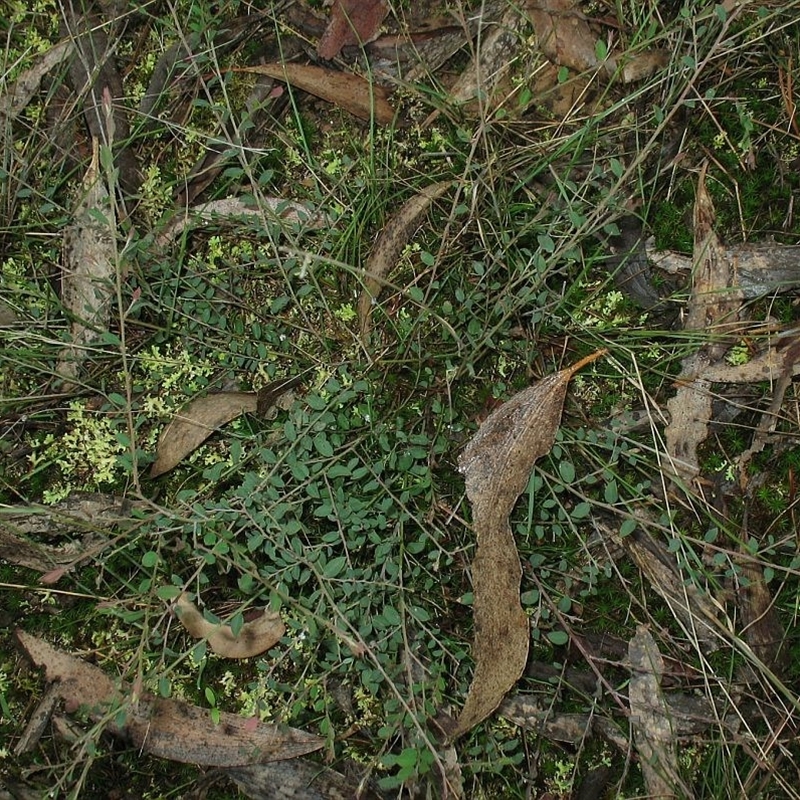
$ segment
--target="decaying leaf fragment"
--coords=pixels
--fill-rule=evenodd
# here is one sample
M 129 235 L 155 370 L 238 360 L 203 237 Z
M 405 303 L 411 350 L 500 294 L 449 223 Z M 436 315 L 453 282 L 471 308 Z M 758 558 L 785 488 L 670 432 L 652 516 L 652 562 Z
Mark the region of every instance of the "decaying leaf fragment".
M 733 266 L 726 258 L 713 227 L 715 216 L 713 204 L 705 186 L 706 166 L 699 176 L 694 213 L 694 272 L 692 289 L 684 329 L 690 331 L 703 331 L 708 341 L 682 361 L 682 375 L 686 377 L 680 381 L 676 394 L 667 404 L 671 420 L 665 431 L 666 446 L 670 461 L 669 470 L 675 478 L 688 486 L 699 474 L 698 448 L 708 435 L 708 427 L 712 414 L 711 382 L 705 377 L 709 369 L 721 362 L 728 347 L 722 339 L 726 326 L 731 329 L 741 305 L 742 295 L 738 289 Z
M 370 326 L 372 307 L 377 300 L 386 281 L 387 276 L 394 267 L 416 228 L 420 225 L 421 219 L 434 200 L 442 196 L 452 184 L 448 181 L 443 181 L 424 188 L 410 199 L 389 219 L 379 237 L 366 263 L 364 287 L 359 298 L 358 313 L 362 338 L 369 332 Z
M 458 103 L 464 103 L 476 97 L 482 97 L 484 102 L 491 106 L 496 87 L 511 68 L 513 61 L 509 58 L 509 54 L 519 50 L 517 43 L 524 18 L 516 4 L 510 4 L 500 20 L 481 36 L 476 43 L 476 53 L 471 63 L 462 73 L 450 91 L 451 101 Z
M 381 24 L 390 10 L 385 0 L 334 0 L 329 23 L 319 41 L 317 51 L 319 57 L 328 60 L 334 58 L 344 46 L 368 43 L 377 37 Z
M 112 734 L 124 737 L 143 752 L 179 762 L 218 767 L 237 767 L 295 758 L 322 749 L 326 740 L 301 730 L 263 723 L 226 712 L 219 712 L 218 722 L 213 720 L 210 711 L 184 702 L 159 698 L 145 694 L 135 698 L 127 686 L 118 687 L 101 669 L 54 647 L 42 639 L 17 630 L 15 636 L 34 664 L 45 668 L 48 681 L 54 682 L 58 692 L 69 710 L 85 707 L 93 720 L 108 720 L 110 711 L 121 711 L 112 715 L 106 729 Z
M 202 224 L 213 223 L 220 225 L 230 225 L 242 220 L 250 219 L 257 223 L 265 217 L 274 218 L 292 225 L 301 225 L 308 229 L 318 229 L 332 224 L 331 218 L 323 212 L 318 212 L 304 204 L 277 197 L 261 197 L 258 208 L 247 204 L 239 197 L 230 197 L 199 204 L 191 208 L 179 210 L 156 236 L 156 245 L 161 248 L 171 245 L 185 230 Z
M 676 734 L 668 706 L 661 691 L 661 679 L 664 669 L 663 659 L 654 640 L 646 627 L 639 624 L 636 634 L 629 644 L 629 658 L 632 674 L 629 686 L 630 718 L 648 797 L 666 798 L 679 797 L 689 800 L 693 797 L 692 791 L 681 779 L 678 766 Z
M 378 796 L 368 788 L 360 788 L 358 782 L 351 780 L 341 773 L 305 759 L 294 759 L 289 761 L 235 768 L 225 771 L 244 795 L 252 800 L 289 800 L 289 798 L 302 798 L 308 800 L 377 800 Z
M 494 711 L 523 672 L 529 648 L 529 623 L 520 601 L 521 565 L 509 522 L 509 515 L 528 482 L 534 463 L 551 449 L 559 426 L 568 383 L 576 371 L 606 353 L 602 350 L 581 360 L 571 367 L 545 378 L 514 396 L 489 416 L 465 449 L 459 461 L 459 468 L 465 477 L 467 495 L 472 507 L 473 525 L 477 538 L 477 550 L 472 566 L 475 630 L 473 653 L 476 667 L 469 693 L 452 735 L 459 737 Z
M 379 125 L 388 125 L 394 120 L 395 111 L 389 101 L 389 92 L 386 88 L 369 82 L 361 76 L 310 65 L 273 63 L 238 69 L 243 72 L 252 72 L 269 76 L 288 83 L 321 99 L 339 106 L 354 116 L 367 121 L 374 118 Z
M 256 411 L 258 402 L 257 395 L 251 392 L 222 392 L 208 395 L 194 400 L 182 408 L 161 434 L 157 447 L 156 459 L 151 468 L 150 477 L 156 477 L 169 471 L 204 442 L 214 431 L 244 413 L 252 413 Z
M 285 633 L 285 627 L 280 618 L 280 614 L 264 609 L 260 616 L 243 624 L 240 630 L 236 635 L 229 624 L 209 622 L 186 594 L 182 593 L 175 602 L 175 611 L 180 621 L 192 637 L 206 640 L 212 651 L 225 658 L 238 659 L 253 657 L 268 650 L 276 644 Z
M 669 60 L 667 53 L 661 49 L 625 55 L 620 64 L 613 55 L 601 62 L 595 48 L 597 38 L 576 0 L 543 0 L 529 6 L 531 19 L 542 51 L 549 60 L 558 65 L 580 72 L 601 68 L 610 76 L 617 74 L 624 84 L 643 79 L 665 66 Z
M 61 302 L 72 320 L 70 345 L 62 351 L 55 370 L 69 385 L 76 380 L 81 365 L 88 355 L 91 342 L 108 330 L 112 300 L 115 290 L 115 263 L 116 247 L 111 198 L 105 179 L 99 167 L 99 145 L 95 138 L 93 156 L 83 181 L 82 196 L 76 208 L 73 221 L 64 234 Z

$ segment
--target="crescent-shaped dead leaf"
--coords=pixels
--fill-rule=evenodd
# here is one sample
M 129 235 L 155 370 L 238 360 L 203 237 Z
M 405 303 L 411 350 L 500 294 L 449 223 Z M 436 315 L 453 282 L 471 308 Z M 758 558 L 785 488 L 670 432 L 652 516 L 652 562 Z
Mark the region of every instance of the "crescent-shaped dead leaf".
M 156 452 L 156 459 L 151 468 L 150 477 L 154 478 L 171 470 L 205 441 L 215 430 L 244 413 L 254 413 L 257 408 L 257 397 L 256 393 L 232 392 L 221 392 L 212 394 L 193 400 L 179 411 L 160 436 Z
M 276 644 L 285 633 L 285 627 L 281 621 L 279 613 L 266 610 L 257 618 L 244 623 L 238 634 L 234 634 L 231 626 L 223 623 L 212 623 L 206 619 L 186 593 L 182 593 L 175 602 L 175 610 L 178 618 L 191 636 L 200 639 L 205 639 L 213 652 L 225 658 L 242 659 L 258 655 L 268 650 Z
M 413 197 L 408 200 L 386 223 L 368 259 L 365 269 L 364 287 L 361 293 L 358 304 L 358 314 L 362 338 L 369 332 L 372 309 L 386 282 L 386 277 L 397 263 L 403 250 L 406 246 L 422 218 L 434 200 L 443 195 L 452 184 L 450 181 L 444 181 L 423 188 Z
M 451 736 L 460 736 L 487 717 L 497 708 L 524 671 L 529 645 L 529 622 L 520 602 L 521 565 L 508 517 L 528 481 L 535 461 L 551 450 L 559 426 L 568 382 L 577 370 L 606 353 L 602 350 L 518 393 L 489 416 L 465 449 L 459 461 L 459 468 L 465 477 L 467 495 L 472 507 L 473 523 L 477 538 L 477 550 L 472 566 L 475 631 L 473 649 L 475 671 L 468 695 Z

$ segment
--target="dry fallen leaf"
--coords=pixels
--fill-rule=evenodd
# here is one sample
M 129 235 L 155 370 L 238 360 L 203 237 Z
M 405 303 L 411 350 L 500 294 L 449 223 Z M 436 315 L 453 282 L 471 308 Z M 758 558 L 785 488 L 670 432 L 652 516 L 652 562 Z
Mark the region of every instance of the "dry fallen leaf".
M 150 477 L 156 477 L 172 469 L 183 459 L 197 448 L 217 429 L 244 413 L 254 413 L 257 408 L 257 397 L 256 393 L 234 392 L 222 392 L 205 396 L 194 400 L 180 410 L 162 433 L 157 446 L 156 459 L 151 468 Z
M 232 224 L 241 221 L 252 220 L 256 225 L 264 219 L 274 219 L 311 230 L 329 226 L 334 222 L 326 213 L 316 211 L 307 205 L 276 197 L 261 197 L 257 207 L 246 204 L 240 197 L 230 197 L 201 204 L 188 209 L 181 209 L 165 224 L 156 237 L 156 244 L 161 248 L 169 246 L 187 229 L 201 224 L 212 223 L 217 225 Z
M 279 613 L 266 610 L 257 618 L 243 624 L 239 633 L 235 634 L 229 624 L 208 622 L 186 593 L 182 593 L 175 603 L 175 611 L 180 621 L 192 637 L 205 639 L 213 652 L 225 658 L 238 659 L 248 658 L 263 653 L 275 645 L 285 633 L 285 627 L 281 621 Z
M 561 66 L 565 66 L 578 72 L 594 69 L 598 63 L 595 47 L 595 37 L 592 33 L 587 20 L 574 0 L 545 0 L 530 7 L 530 14 L 540 49 L 549 60 Z
M 363 77 L 315 66 L 309 66 L 290 63 L 284 64 L 272 63 L 252 67 L 240 68 L 238 71 L 262 74 L 284 81 L 326 101 L 337 105 L 358 118 L 368 121 L 374 118 L 379 125 L 390 125 L 394 119 L 396 113 L 389 101 L 389 91 L 385 88 L 369 82 Z
M 370 255 L 365 268 L 365 280 L 358 304 L 359 323 L 362 337 L 369 333 L 372 309 L 386 282 L 387 276 L 396 264 L 403 249 L 407 246 L 414 231 L 419 225 L 422 217 L 427 211 L 433 201 L 444 194 L 452 184 L 447 180 L 424 188 L 407 202 L 389 219 L 379 237 Z
M 328 25 L 318 43 L 317 52 L 321 59 L 329 60 L 335 57 L 344 46 L 368 43 L 377 37 L 381 24 L 390 10 L 385 0 L 334 0 Z
M 243 795 L 254 800 L 290 800 L 297 797 L 306 800 L 377 800 L 378 796 L 369 789 L 360 787 L 358 782 L 350 779 L 340 773 L 316 763 L 302 759 L 295 759 L 290 762 L 286 761 L 275 763 L 233 768 L 225 772 L 236 784 Z
M 529 479 L 534 463 L 551 449 L 559 426 L 568 383 L 575 372 L 605 353 L 602 349 L 570 367 L 545 378 L 514 396 L 489 416 L 465 449 L 459 461 L 459 468 L 465 477 L 467 495 L 472 507 L 473 524 L 477 537 L 477 550 L 472 566 L 475 630 L 473 653 L 476 667 L 469 693 L 452 735 L 458 736 L 468 731 L 494 711 L 521 675 L 526 663 L 529 643 L 529 622 L 520 602 L 521 565 L 509 522 L 509 515 Z
M 143 752 L 179 762 L 218 767 L 236 767 L 294 758 L 319 750 L 325 745 L 325 740 L 301 730 L 258 722 L 227 712 L 219 712 L 218 720 L 213 720 L 210 711 L 184 702 L 142 695 L 135 698 L 128 687 L 117 688 L 115 684 L 101 669 L 54 647 L 47 642 L 18 629 L 15 636 L 35 665 L 45 667 L 47 680 L 54 683 L 68 710 L 85 707 L 93 720 L 115 720 L 107 724 L 108 731 L 125 739 Z M 110 709 L 119 712 L 109 715 Z

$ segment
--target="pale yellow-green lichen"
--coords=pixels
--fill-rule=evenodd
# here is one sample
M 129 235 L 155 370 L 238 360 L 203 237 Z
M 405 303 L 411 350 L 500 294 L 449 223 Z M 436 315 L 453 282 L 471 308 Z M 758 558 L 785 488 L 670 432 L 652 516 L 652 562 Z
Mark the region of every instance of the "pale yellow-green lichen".
M 141 187 L 141 199 L 138 210 L 142 213 L 152 225 L 157 223 L 172 203 L 173 188 L 164 178 L 158 165 L 152 162 L 144 170 L 143 179 Z
M 67 484 L 73 484 L 97 490 L 105 484 L 111 484 L 120 477 L 122 468 L 118 457 L 127 449 L 116 437 L 114 420 L 110 416 L 88 409 L 81 401 L 72 401 L 66 416 L 66 432 L 58 438 L 49 433 L 33 450 L 29 458 L 34 468 L 44 461 L 57 464 Z M 57 489 L 49 495 L 51 500 L 61 493 Z

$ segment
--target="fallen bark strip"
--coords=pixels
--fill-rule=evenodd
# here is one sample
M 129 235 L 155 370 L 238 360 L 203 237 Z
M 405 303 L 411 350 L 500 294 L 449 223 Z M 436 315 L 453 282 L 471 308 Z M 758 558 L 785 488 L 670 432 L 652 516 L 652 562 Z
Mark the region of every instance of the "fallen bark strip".
M 688 800 L 694 796 L 692 790 L 680 777 L 674 723 L 661 690 L 661 679 L 663 672 L 663 659 L 653 638 L 646 626 L 638 625 L 636 633 L 629 645 L 629 657 L 632 675 L 629 687 L 630 719 L 645 785 L 649 796 L 661 798 L 679 797 Z
M 0 507 L 0 558 L 13 564 L 44 573 L 62 572 L 99 553 L 114 540 L 109 535 L 112 528 L 122 525 L 126 527 L 135 523 L 132 513 L 134 509 L 145 504 L 110 495 L 76 493 L 55 506 Z M 58 545 L 42 544 L 37 538 L 55 539 L 69 536 L 71 541 Z M 79 533 L 78 541 L 73 537 Z
M 70 341 L 61 351 L 55 372 L 63 381 L 64 390 L 68 391 L 75 385 L 84 362 L 90 354 L 92 345 L 109 329 L 113 301 L 117 287 L 117 271 L 121 265 L 118 256 L 113 202 L 111 196 L 112 188 L 100 163 L 99 142 L 96 137 L 93 141 L 93 157 L 84 177 L 80 199 L 73 213 L 73 219 L 64 231 L 61 279 L 61 302 L 70 319 Z
M 672 483 L 688 489 L 700 475 L 698 448 L 708 436 L 712 413 L 712 398 L 710 382 L 705 376 L 706 370 L 722 361 L 729 345 L 720 334 L 737 323 L 743 298 L 737 287 L 733 266 L 724 256 L 714 228 L 715 212 L 711 198 L 705 186 L 707 164 L 699 175 L 694 210 L 694 238 L 692 287 L 683 330 L 696 333 L 703 345 L 683 359 L 681 373 L 682 378 L 673 397 L 666 403 L 671 419 L 664 433 L 668 458 L 665 471 Z
M 736 287 L 742 294 L 745 299 L 751 299 L 774 293 L 792 292 L 800 289 L 800 246 L 768 243 L 741 244 L 721 247 L 721 255 L 734 269 Z M 648 240 L 645 245 L 648 260 L 657 268 L 671 275 L 691 274 L 693 261 L 692 257 L 669 251 L 656 251 L 653 240 Z
M 130 129 L 124 98 L 125 94 L 121 77 L 114 60 L 115 47 L 106 32 L 106 27 L 97 15 L 78 13 L 72 3 L 62 4 L 62 34 L 72 39 L 77 52 L 70 62 L 68 75 L 71 86 L 83 103 L 84 117 L 91 136 L 109 147 L 116 141 L 115 161 L 119 169 L 119 181 L 126 195 L 132 197 L 138 194 L 141 178 L 137 157 L 129 145 Z

